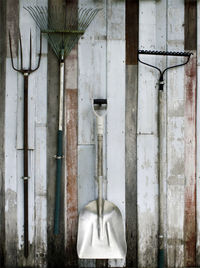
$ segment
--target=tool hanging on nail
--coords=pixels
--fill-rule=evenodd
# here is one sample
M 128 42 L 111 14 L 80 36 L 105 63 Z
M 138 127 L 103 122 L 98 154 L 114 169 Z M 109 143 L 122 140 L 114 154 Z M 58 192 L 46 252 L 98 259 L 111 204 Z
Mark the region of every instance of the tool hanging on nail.
M 164 206 L 163 202 L 164 198 L 163 185 L 163 172 L 162 161 L 163 163 L 162 157 L 162 153 L 163 151 L 161 139 L 162 134 L 164 131 L 163 124 L 164 126 L 164 118 L 162 118 L 163 112 L 164 103 L 165 103 L 163 91 L 164 85 L 164 77 L 163 79 L 164 74 L 167 70 L 185 65 L 189 62 L 190 58 L 193 53 L 189 52 L 172 52 L 158 51 L 138 50 L 138 58 L 139 62 L 148 66 L 154 68 L 159 71 L 160 75 L 159 80 L 159 86 L 157 103 L 158 105 L 157 121 L 158 141 L 158 212 L 159 216 L 158 229 L 158 266 L 159 268 L 163 268 L 165 267 L 164 254 Z M 163 70 L 161 70 L 157 67 L 143 61 L 139 59 L 139 54 L 148 55 L 164 56 L 187 57 L 186 61 L 182 63 L 168 67 Z
M 178 67 L 182 66 L 188 63 L 190 58 L 190 56 L 194 53 L 188 52 L 179 52 L 169 51 L 171 52 L 164 51 L 160 51 L 142 50 L 138 50 L 138 61 L 148 66 L 158 70 L 160 74 L 159 81 L 159 90 L 163 90 L 164 82 L 164 74 L 167 70 Z M 187 57 L 187 60 L 183 63 L 178 64 L 176 65 L 170 66 L 166 68 L 163 70 L 160 69 L 156 66 L 155 66 L 143 61 L 139 58 L 139 54 L 148 55 L 166 56 L 172 56 L 183 57 Z
M 41 33 L 40 36 L 40 48 L 38 62 L 35 68 L 32 68 L 32 40 L 31 31 L 30 34 L 30 43 L 29 62 L 29 66 L 28 68 L 24 68 L 23 56 L 23 51 L 22 44 L 21 35 L 19 32 L 19 37 L 20 59 L 20 68 L 15 67 L 14 65 L 12 49 L 12 41 L 10 31 L 9 33 L 9 39 L 10 51 L 12 68 L 16 71 L 21 73 L 23 75 L 24 79 L 24 124 L 23 128 L 24 134 L 23 133 L 24 141 L 24 154 L 23 158 L 24 168 L 24 173 L 22 178 L 24 181 L 24 256 L 27 258 L 29 254 L 29 247 L 28 245 L 29 241 L 29 237 L 28 224 L 29 226 L 28 217 L 29 219 L 28 212 L 28 181 L 29 177 L 28 164 L 28 131 L 28 79 L 30 74 L 34 72 L 39 68 L 41 59 L 42 43 Z
M 63 128 L 63 117 L 64 101 L 63 97 L 64 89 L 64 63 L 66 58 L 74 47 L 78 42 L 79 38 L 82 36 L 89 25 L 101 9 L 83 8 L 78 9 L 77 7 L 72 5 L 69 9 L 65 6 L 61 8 L 54 6 L 49 13 L 47 7 L 32 6 L 24 7 L 24 9 L 28 11 L 40 29 L 42 33 L 46 34 L 48 41 L 59 61 L 60 65 L 60 81 L 59 114 L 59 119 L 57 139 L 57 150 L 56 161 L 57 165 L 56 176 L 56 192 L 54 223 L 54 234 L 59 234 L 59 228 L 61 193 L 62 160 L 63 156 L 62 150 Z

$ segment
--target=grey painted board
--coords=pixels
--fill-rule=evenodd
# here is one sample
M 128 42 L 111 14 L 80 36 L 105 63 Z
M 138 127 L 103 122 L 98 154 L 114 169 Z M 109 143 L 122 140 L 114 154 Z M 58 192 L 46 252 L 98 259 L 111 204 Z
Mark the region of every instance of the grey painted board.
M 137 266 L 137 98 L 137 94 L 138 78 L 137 80 L 138 72 L 138 65 L 127 65 L 126 68 L 126 129 L 125 133 L 126 143 L 126 153 L 125 157 L 126 169 L 126 226 L 127 248 L 127 265 Z
M 0 31 L 0 62 L 1 66 L 0 73 L 0 82 L 1 80 L 0 89 L 0 96 L 1 94 L 0 103 L 0 126 L 1 124 L 0 133 L 0 149 L 1 147 L 0 154 L 0 201 L 1 199 L 0 206 L 0 240 L 0 267 L 3 267 L 4 263 L 5 241 L 5 208 L 4 210 L 5 204 L 4 182 L 5 176 L 5 167 L 4 136 L 5 104 L 5 79 L 6 73 L 5 71 L 6 67 L 5 62 L 6 64 L 6 57 L 5 53 L 6 45 L 6 37 L 3 33 L 7 32 L 6 31 L 6 1 L 1 1 L 0 4 L 0 22 L 1 26 Z

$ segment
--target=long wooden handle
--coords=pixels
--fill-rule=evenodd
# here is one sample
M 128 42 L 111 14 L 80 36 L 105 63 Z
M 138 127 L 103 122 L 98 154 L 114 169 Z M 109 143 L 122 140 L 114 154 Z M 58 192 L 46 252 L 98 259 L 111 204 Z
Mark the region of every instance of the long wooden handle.
M 158 267 L 160 268 L 164 268 L 164 202 L 163 175 L 163 168 L 162 157 L 163 151 L 162 144 L 162 140 L 164 128 L 163 127 L 164 121 L 163 116 L 164 94 L 163 90 L 158 90 L 158 119 L 157 117 L 158 123 L 158 198 L 159 214 L 159 218 L 158 229 L 159 227 L 158 234 L 159 249 L 158 256 Z
M 28 76 L 25 72 L 24 77 L 24 178 L 23 176 L 24 182 L 24 256 L 27 258 L 29 254 L 28 239 L 29 241 L 28 228 L 28 223 L 29 225 L 28 216 L 28 180 L 29 176 L 28 171 Z

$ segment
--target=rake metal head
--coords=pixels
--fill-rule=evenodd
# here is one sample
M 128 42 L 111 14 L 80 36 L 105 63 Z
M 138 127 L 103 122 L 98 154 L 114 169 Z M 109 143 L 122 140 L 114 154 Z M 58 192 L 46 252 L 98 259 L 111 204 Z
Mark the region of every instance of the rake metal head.
M 9 45 L 10 47 L 11 63 L 14 70 L 19 72 L 23 74 L 29 74 L 35 71 L 39 68 L 41 60 L 42 42 L 42 36 L 40 33 L 40 46 L 39 57 L 38 62 L 35 68 L 32 68 L 32 39 L 31 30 L 30 33 L 30 44 L 29 61 L 29 66 L 28 68 L 24 68 L 23 63 L 23 51 L 21 35 L 20 30 L 19 33 L 19 39 L 20 57 L 20 68 L 15 67 L 13 59 L 12 46 L 12 40 L 10 30 L 9 33 Z
M 37 25 L 40 29 L 42 33 L 46 33 L 48 38 L 49 43 L 59 60 L 61 60 L 62 54 L 61 52 L 64 51 L 64 57 L 67 57 L 70 52 L 75 45 L 78 41 L 94 18 L 101 9 L 83 8 L 79 8 L 71 6 L 70 8 L 62 8 L 54 6 L 49 13 L 47 7 L 39 6 L 28 6 L 23 9 L 27 10 L 35 21 Z

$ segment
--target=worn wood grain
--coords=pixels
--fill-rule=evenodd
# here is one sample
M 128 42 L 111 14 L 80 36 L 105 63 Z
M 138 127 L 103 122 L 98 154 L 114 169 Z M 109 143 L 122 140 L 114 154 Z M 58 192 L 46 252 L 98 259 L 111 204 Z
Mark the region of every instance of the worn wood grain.
M 5 198 L 5 260 L 5 265 L 10 266 L 17 266 L 17 189 L 16 166 L 16 122 L 17 100 L 17 74 L 13 70 L 11 66 L 11 62 L 9 57 L 6 61 L 6 68 L 5 72 L 6 76 L 5 81 L 5 127 L 4 132 L 5 138 L 4 142 L 5 150 L 5 180 L 4 184 Z M 19 16 L 18 12 L 19 6 L 19 1 L 6 1 L 6 28 L 7 30 L 11 28 L 11 33 L 14 34 L 13 54 L 15 63 L 16 65 L 17 49 L 17 37 L 14 24 L 16 28 L 19 24 Z M 8 48 L 9 41 L 6 36 L 7 42 L 7 58 L 10 55 Z
M 125 229 L 125 155 L 125 80 L 126 82 L 125 73 L 125 2 L 111 0 L 113 1 L 107 1 L 107 97 L 108 101 L 107 122 L 107 181 L 108 179 L 107 188 L 107 199 L 115 204 L 121 211 Z M 121 267 L 125 266 L 125 260 L 108 260 L 108 266 L 113 267 Z
M 78 123 L 78 140 L 79 146 L 78 155 L 80 167 L 78 170 L 79 184 L 78 193 L 79 205 L 79 209 L 84 207 L 86 205 L 85 200 L 90 201 L 96 199 L 97 187 L 95 183 L 96 161 L 95 153 L 96 155 L 95 147 L 96 139 L 95 134 L 96 124 L 92 108 L 92 98 L 106 98 L 106 36 L 106 0 L 100 1 L 84 0 L 79 2 L 79 7 L 96 8 L 102 8 L 102 9 L 89 26 L 84 35 L 79 42 L 78 51 L 79 58 L 78 59 L 78 67 L 79 71 L 78 80 L 78 116 L 79 114 Z M 107 267 L 107 261 L 97 260 L 79 260 L 79 267 Z M 81 168 L 85 165 L 93 170 L 88 170 Z M 105 160 L 104 162 L 105 171 L 106 169 Z M 104 150 L 104 155 L 106 155 L 106 150 Z M 88 159 L 82 157 L 85 155 Z M 88 160 L 92 163 L 89 165 Z M 105 149 L 106 142 L 105 141 L 104 147 Z
M 89 202 L 96 199 L 96 194 L 95 188 L 96 190 L 97 185 L 95 181 L 95 156 L 95 146 L 93 145 L 78 145 L 78 207 L 79 211 L 85 207 Z M 87 260 L 79 260 L 79 267 L 95 267 L 96 265 L 96 261 L 94 260 L 89 260 L 85 259 Z
M 200 36 L 199 32 L 200 26 L 200 1 L 198 1 L 197 4 L 197 98 L 196 103 L 197 101 L 196 107 L 197 111 L 196 120 L 197 127 L 196 125 L 196 147 L 197 145 L 196 152 L 196 161 L 197 159 L 196 165 L 197 169 L 196 170 L 197 174 L 196 175 L 196 205 L 197 205 L 196 209 L 196 213 L 197 223 L 196 221 L 197 227 L 197 235 L 196 254 L 196 266 L 200 266 L 200 150 L 200 124 L 199 126 L 200 119 L 199 121 L 200 115 L 200 94 L 198 94 L 198 91 L 200 80 L 199 81 L 200 75 L 200 48 Z
M 66 252 L 65 252 L 64 217 L 64 194 L 65 184 L 63 179 L 61 187 L 62 191 L 61 196 L 61 202 L 60 229 L 60 234 L 55 236 L 53 233 L 54 221 L 55 197 L 55 192 L 56 170 L 56 162 L 54 157 L 57 151 L 57 140 L 58 118 L 58 109 L 59 87 L 59 63 L 50 46 L 48 46 L 48 80 L 47 113 L 47 179 L 48 177 L 47 185 L 47 216 L 48 220 L 47 227 L 48 254 L 48 267 L 61 266 L 65 265 Z M 54 7 L 54 1 L 49 1 L 48 3 L 49 13 Z M 58 6 L 63 4 L 62 0 L 55 2 Z
M 184 233 L 185 249 L 184 247 L 185 266 L 196 266 L 196 100 L 197 92 L 196 94 L 197 86 L 197 63 L 196 59 L 197 41 L 197 1 L 190 2 L 187 0 L 185 0 L 185 41 L 184 45 L 185 49 L 193 52 L 194 54 L 190 60 L 190 61 L 185 67 L 185 181 L 185 208 L 184 229 Z
M 78 206 L 77 185 L 77 144 L 78 138 L 77 140 L 78 107 L 78 97 L 77 99 L 78 94 L 76 89 L 67 89 L 66 94 L 66 128 L 67 134 L 66 132 L 67 137 L 66 146 L 67 146 L 66 151 L 67 178 L 67 202 L 66 206 L 67 214 L 66 221 L 67 219 L 67 246 L 66 244 L 67 250 L 67 265 L 70 267 L 77 267 L 78 260 L 76 251 L 77 229 Z M 76 76 L 76 72 L 74 75 Z
M 129 65 L 137 65 L 137 58 L 139 31 L 139 0 L 127 0 L 126 3 L 126 64 Z
M 138 267 L 157 267 L 157 243 L 158 221 L 158 205 L 157 201 L 158 195 L 157 168 L 157 97 L 157 88 L 156 84 L 157 80 L 157 72 L 139 63 L 138 81 L 139 85 L 138 92 L 137 141 L 137 185 L 138 201 L 137 200 L 138 211 Z M 140 1 L 139 11 L 140 9 L 139 18 L 139 49 L 156 49 L 156 4 L 152 1 Z M 155 57 L 146 56 L 143 60 L 155 65 Z
M 17 203 L 17 188 L 16 167 L 17 163 L 16 162 L 16 122 L 17 100 L 17 76 L 16 72 L 12 69 L 9 57 L 6 62 L 6 97 L 5 102 L 6 106 L 5 111 L 5 165 L 5 221 L 5 231 L 6 235 L 5 240 L 5 265 L 10 266 L 17 266 Z
M 0 201 L 1 199 L 0 206 L 0 240 L 0 267 L 4 267 L 5 247 L 5 196 L 4 192 L 5 184 L 5 153 L 4 148 L 5 150 L 4 139 L 4 135 L 5 113 L 5 94 L 6 62 L 6 35 L 4 34 L 6 31 L 6 1 L 1 1 L 0 4 L 0 22 L 1 26 L 0 31 L 0 62 L 1 66 L 0 71 L 0 82 L 1 80 L 0 89 L 0 93 L 1 97 L 0 102 L 0 123 L 1 127 L 0 132 L 0 149 L 1 147 L 0 154 Z
M 137 65 L 127 65 L 126 68 L 126 138 L 126 153 L 125 157 L 126 161 L 126 231 L 127 247 L 126 266 L 133 267 L 137 265 L 137 91 L 138 81 L 137 77 L 138 69 Z
M 194 1 L 189 0 L 185 0 L 185 21 L 184 25 L 185 33 L 185 49 L 188 50 L 196 50 L 197 42 L 197 0 L 192 0 Z
M 184 267 L 184 231 L 183 233 L 184 225 L 184 149 L 185 151 L 184 137 L 184 68 L 176 68 L 168 72 L 167 89 L 167 152 L 167 220 L 167 265 L 170 267 Z M 184 50 L 184 2 L 180 0 L 175 2 L 176 1 L 168 1 L 167 22 L 168 20 L 167 29 L 167 42 L 169 51 L 180 51 Z M 168 59 L 168 66 L 176 64 L 181 60 L 175 57 L 174 57 Z
M 185 266 L 196 266 L 196 74 L 197 76 L 196 67 L 196 54 L 194 51 L 194 55 L 190 61 L 185 68 L 185 124 L 185 208 L 184 229 L 185 251 Z
M 35 257 L 35 266 L 42 267 L 47 267 L 47 225 L 48 221 L 47 216 L 47 139 L 46 141 L 47 135 L 47 40 L 43 37 L 42 56 L 40 67 L 40 70 L 37 74 L 37 78 L 35 82 L 35 98 L 36 102 L 35 121 L 35 164 L 34 168 L 35 178 Z M 39 29 L 37 29 L 36 34 L 36 43 L 39 50 L 39 44 L 40 38 Z M 47 1 L 45 0 L 39 2 L 42 5 L 47 5 Z
M 137 266 L 137 197 L 137 116 L 138 84 L 138 74 L 137 57 L 139 37 L 138 33 L 139 31 L 139 0 L 133 1 L 126 1 L 126 86 L 125 121 L 125 146 L 126 190 L 125 194 L 126 196 L 126 232 L 127 246 L 126 267 L 132 267 Z

